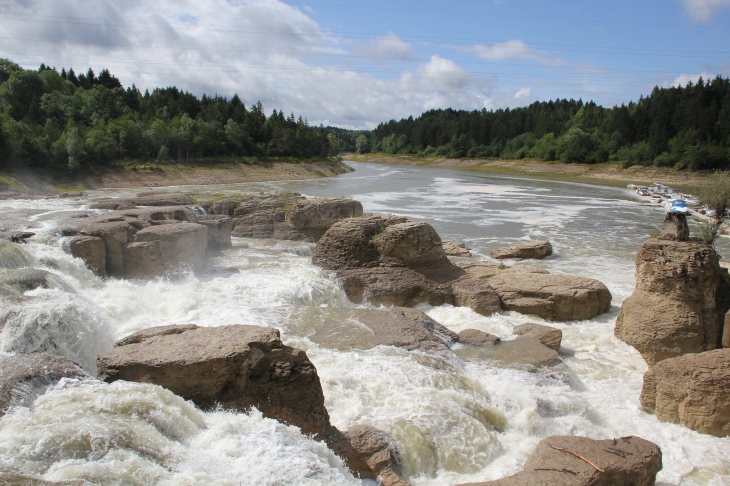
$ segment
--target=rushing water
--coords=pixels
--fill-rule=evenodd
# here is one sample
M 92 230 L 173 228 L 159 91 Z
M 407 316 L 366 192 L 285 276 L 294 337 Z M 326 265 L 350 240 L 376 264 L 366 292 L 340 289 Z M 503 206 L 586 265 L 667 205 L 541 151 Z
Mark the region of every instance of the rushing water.
M 487 261 L 490 250 L 531 237 L 551 240 L 555 255 L 537 264 L 551 271 L 597 278 L 611 288 L 614 306 L 610 312 L 589 321 L 551 324 L 564 331 L 562 357 L 577 377 L 569 382 L 538 373 L 505 368 L 456 347 L 454 356 L 436 356 L 384 346 L 366 351 L 340 351 L 323 347 L 308 339 L 320 324 L 348 318 L 353 308 L 331 275 L 310 264 L 314 245 L 290 242 L 234 239 L 234 247 L 212 258 L 203 273 L 176 280 L 131 281 L 98 279 L 79 261 L 64 253 L 54 230 L 73 218 L 91 213 L 82 199 L 0 201 L 0 226 L 21 227 L 29 221 L 39 235 L 21 249 L 0 248 L 0 260 L 45 269 L 58 275 L 77 292 L 38 288 L 17 301 L 1 302 L 0 352 L 46 350 L 72 357 L 94 374 L 94 356 L 120 338 L 150 326 L 191 322 L 206 326 L 243 323 L 280 328 L 285 343 L 305 349 L 318 369 L 332 421 L 341 430 L 356 424 L 371 424 L 392 434 L 403 454 L 405 471 L 414 485 L 443 485 L 498 478 L 519 471 L 538 441 L 549 435 L 568 434 L 605 438 L 638 434 L 662 447 L 664 466 L 658 477 L 659 485 L 730 484 L 730 439 L 719 439 L 659 421 L 640 410 L 639 395 L 646 365 L 637 351 L 612 336 L 619 305 L 634 289 L 634 255 L 641 242 L 658 230 L 664 213 L 659 207 L 640 202 L 627 190 L 575 183 L 427 168 L 354 164 L 356 172 L 329 179 L 195 187 L 183 190 L 208 193 L 296 191 L 308 196 L 352 197 L 361 201 L 366 211 L 392 213 L 431 223 L 443 238 L 462 241 L 475 250 L 475 259 Z M 65 381 L 11 410 L 0 422 L 0 471 L 25 472 L 48 480 L 83 479 L 93 484 L 358 485 L 339 459 L 323 445 L 255 412 L 250 415 L 202 411 L 160 387 L 142 384 Z M 542 320 L 510 312 L 485 318 L 465 308 L 422 306 L 423 311 L 455 331 L 474 327 L 509 339 L 514 325 Z M 91 195 L 125 196 L 139 192 L 132 190 L 102 190 Z M 730 255 L 725 239 L 719 250 Z

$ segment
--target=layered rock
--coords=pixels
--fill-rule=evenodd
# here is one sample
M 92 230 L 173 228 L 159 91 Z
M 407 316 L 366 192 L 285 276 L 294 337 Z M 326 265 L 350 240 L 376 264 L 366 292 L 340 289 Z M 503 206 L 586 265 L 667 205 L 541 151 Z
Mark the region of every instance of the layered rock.
M 43 353 L 30 353 L 32 354 L 9 355 L 0 355 L 0 416 L 4 415 L 9 407 L 16 405 L 29 405 L 28 401 L 33 399 L 44 388 L 57 382 L 63 378 L 85 379 L 89 377 L 79 365 L 67 358 Z
M 730 349 L 720 349 L 701 353 L 689 354 L 663 360 L 652 367 L 645 373 L 643 386 L 640 400 L 642 407 L 646 412 L 655 414 L 659 420 L 680 424 L 699 432 L 724 437 L 730 435 Z
M 211 227 L 212 239 L 216 245 L 224 246 L 230 239 L 230 225 L 225 218 L 212 220 L 207 224 L 198 224 L 198 217 L 191 209 L 179 206 L 172 207 L 136 208 L 111 212 L 92 218 L 75 228 L 65 230 L 65 235 L 76 235 L 66 244 L 70 252 L 86 261 L 88 266 L 101 275 L 132 278 L 153 277 L 189 269 L 197 270 L 202 268 L 209 237 L 207 227 Z
M 683 241 L 687 241 L 689 238 L 689 228 L 686 215 L 679 213 L 667 213 L 662 225 L 660 239 Z
M 443 240 L 442 244 L 445 252 L 447 256 L 464 257 L 471 257 L 472 255 L 470 250 L 466 247 L 464 243 L 459 243 L 454 241 L 448 240 Z
M 650 366 L 659 361 L 689 353 L 695 353 L 714 349 L 720 345 L 721 329 L 728 303 L 721 293 L 723 278 L 716 252 L 710 245 L 698 240 L 680 241 L 669 239 L 650 239 L 643 243 L 638 251 L 636 259 L 636 285 L 634 293 L 624 301 L 616 322 L 615 335 L 638 350 Z
M 612 296 L 607 287 L 597 280 L 574 276 L 549 274 L 547 271 L 525 266 L 509 267 L 487 280 L 497 293 L 504 308 L 526 314 L 532 314 L 554 321 L 583 320 L 589 319 L 610 309 Z
M 662 451 L 653 443 L 637 437 L 623 437 L 619 439 L 593 440 L 585 437 L 563 436 L 552 436 L 542 440 L 528 459 L 522 471 L 512 476 L 498 480 L 476 483 L 462 484 L 461 486 L 591 486 L 654 486 L 657 472 L 662 469 Z
M 138 194 L 135 198 L 105 198 L 97 199 L 91 206 L 92 209 L 99 209 L 116 210 L 142 206 L 151 207 L 184 206 L 189 206 L 194 204 L 188 195 L 177 193 L 160 193 L 146 192 Z
M 552 254 L 552 245 L 547 241 L 525 241 L 505 247 L 493 250 L 490 255 L 492 258 L 499 259 L 542 259 Z
M 232 246 L 231 236 L 233 228 L 233 222 L 230 216 L 221 215 L 217 216 L 212 216 L 198 217 L 198 223 L 204 226 L 208 229 L 207 234 L 207 249 L 221 249 L 228 248 Z
M 488 283 L 467 274 L 464 270 L 450 262 L 444 250 L 439 236 L 429 224 L 408 221 L 404 218 L 383 216 L 375 216 L 341 221 L 331 226 L 318 242 L 313 259 L 314 264 L 323 268 L 335 271 L 348 297 L 355 303 L 367 302 L 374 305 L 401 306 L 411 306 L 424 302 L 434 305 L 450 304 L 460 306 L 467 306 L 484 315 L 490 315 L 499 311 L 499 299 Z
M 100 353 L 97 362 L 100 379 L 109 382 L 120 380 L 153 383 L 164 387 L 204 409 L 222 408 L 246 413 L 254 406 L 266 416 L 300 428 L 304 433 L 324 441 L 346 461 L 353 471 L 363 477 L 375 479 L 378 474 L 385 474 L 390 479 L 383 484 L 396 485 L 403 484 L 395 471 L 398 454 L 385 434 L 375 429 L 343 433 L 331 425 L 317 371 L 304 351 L 284 345 L 277 329 L 238 325 L 204 328 L 192 325 L 165 326 L 144 330 L 119 341 L 113 349 Z
M 559 353 L 562 339 L 562 331 L 559 329 L 543 325 L 531 323 L 526 323 L 516 326 L 513 330 L 514 334 L 524 336 L 532 337 L 538 340 L 545 346 Z

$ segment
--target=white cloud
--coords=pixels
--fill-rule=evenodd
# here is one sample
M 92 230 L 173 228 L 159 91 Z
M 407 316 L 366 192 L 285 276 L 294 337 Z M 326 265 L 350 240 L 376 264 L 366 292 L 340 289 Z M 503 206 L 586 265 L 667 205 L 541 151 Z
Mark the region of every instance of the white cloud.
M 531 48 L 521 40 L 512 40 L 507 42 L 498 43 L 492 46 L 480 45 L 476 45 L 472 47 L 472 51 L 480 58 L 488 60 L 502 60 L 514 58 L 532 58 L 534 55 Z
M 707 72 L 703 72 L 698 74 L 681 74 L 671 81 L 666 81 L 661 84 L 665 88 L 681 86 L 682 87 L 686 86 L 689 81 L 696 83 L 701 76 L 705 81 L 716 78 L 716 74 L 714 74 Z
M 364 54 L 368 57 L 384 60 L 408 60 L 414 57 L 412 44 L 402 41 L 396 34 L 390 33 L 388 35 L 379 37 L 372 41 L 370 47 L 362 50 Z
M 522 88 L 515 93 L 514 98 L 516 100 L 525 100 L 531 97 L 532 93 L 531 88 L 527 87 L 528 88 Z
M 686 12 L 693 20 L 701 22 L 709 22 L 714 14 L 720 9 L 730 7 L 730 0 L 682 0 Z

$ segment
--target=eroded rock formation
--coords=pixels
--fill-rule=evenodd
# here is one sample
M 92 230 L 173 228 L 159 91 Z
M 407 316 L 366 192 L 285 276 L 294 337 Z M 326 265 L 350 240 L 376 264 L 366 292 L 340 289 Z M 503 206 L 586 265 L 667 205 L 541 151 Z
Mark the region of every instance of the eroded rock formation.
M 727 288 L 725 281 L 727 274 L 719 266 L 717 253 L 710 245 L 699 240 L 681 241 L 660 238 L 647 240 L 639 248 L 636 259 L 636 285 L 634 293 L 624 301 L 616 322 L 615 336 L 636 348 L 650 366 L 662 360 L 690 353 L 696 353 L 717 348 L 720 344 L 721 328 L 727 308 L 726 296 L 721 295 Z
M 680 424 L 699 432 L 724 437 L 730 435 L 730 349 L 719 349 L 700 353 L 690 354 L 664 360 L 656 364 L 645 373 L 641 397 L 641 405 L 646 412 L 655 414 L 660 420 Z
M 431 226 L 426 223 L 411 222 L 404 218 L 384 216 L 343 220 L 331 226 L 318 242 L 313 259 L 314 264 L 323 268 L 335 271 L 349 298 L 355 303 L 366 302 L 374 305 L 411 306 L 424 302 L 434 305 L 450 304 L 469 307 L 482 314 L 489 315 L 500 311 L 499 299 L 489 284 L 475 277 L 469 276 L 464 270 L 450 262 L 443 248 L 440 238 Z
M 509 246 L 493 250 L 490 255 L 492 258 L 499 259 L 542 259 L 552 254 L 552 246 L 548 241 L 534 240 L 514 244 Z
M 654 486 L 657 472 L 662 469 L 662 451 L 653 443 L 637 437 L 623 437 L 618 439 L 594 440 L 585 437 L 565 436 L 552 436 L 542 440 L 528 459 L 522 471 L 512 476 L 494 481 L 464 484 L 459 486 L 618 486 Z

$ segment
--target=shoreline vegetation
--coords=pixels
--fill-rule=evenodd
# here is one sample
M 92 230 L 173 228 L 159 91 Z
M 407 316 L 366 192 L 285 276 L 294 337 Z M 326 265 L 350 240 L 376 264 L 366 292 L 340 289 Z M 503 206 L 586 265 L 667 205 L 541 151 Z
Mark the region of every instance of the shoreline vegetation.
M 449 168 L 488 173 L 528 176 L 548 179 L 563 180 L 618 187 L 625 187 L 627 183 L 644 184 L 660 183 L 686 190 L 695 190 L 712 175 L 708 172 L 687 171 L 672 168 L 636 165 L 624 167 L 619 163 L 582 164 L 578 163 L 545 162 L 537 160 L 519 159 L 471 159 L 465 158 L 457 159 L 445 157 L 424 157 L 413 155 L 378 153 L 359 154 L 346 152 L 343 156 L 346 161 L 383 164 Z

